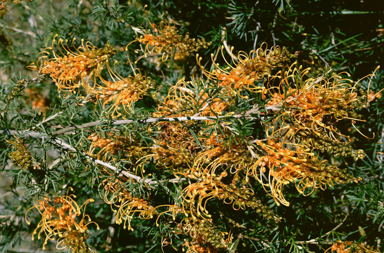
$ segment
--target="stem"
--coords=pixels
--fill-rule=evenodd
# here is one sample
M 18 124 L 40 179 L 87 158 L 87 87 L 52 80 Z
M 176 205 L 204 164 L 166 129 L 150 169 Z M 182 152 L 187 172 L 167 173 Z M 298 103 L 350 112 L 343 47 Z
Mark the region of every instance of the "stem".
M 215 120 L 223 118 L 244 118 L 257 119 L 250 115 L 253 114 L 259 113 L 259 108 L 252 108 L 244 114 L 237 114 L 230 116 L 229 115 L 223 116 L 214 117 L 194 116 L 181 117 L 165 118 L 150 118 L 139 120 L 141 119 L 130 120 L 132 119 L 122 120 L 117 120 L 111 123 L 113 125 L 122 125 L 129 124 L 134 122 L 138 122 L 143 124 L 159 122 L 166 121 L 177 121 L 177 122 L 193 120 L 196 121 L 200 121 Z M 98 120 L 91 122 L 87 123 L 64 128 L 60 130 L 53 132 L 52 135 L 56 135 L 63 134 L 70 131 L 75 130 L 83 129 L 99 125 L 102 121 Z M 43 137 L 48 136 L 48 134 L 26 130 L 19 131 L 15 130 L 0 130 L 0 134 L 8 132 L 12 134 L 23 134 L 24 137 L 30 136 L 33 137 Z M 277 111 L 282 109 L 282 105 L 275 105 L 271 106 L 265 107 L 265 110 Z M 35 127 L 32 130 L 41 124 L 47 121 L 52 119 L 62 113 L 57 113 L 44 121 L 40 123 Z M 59 126 L 52 126 L 53 130 Z
M 37 36 L 36 34 L 30 31 L 24 31 L 20 29 L 15 28 L 4 25 L 0 23 L 0 27 L 7 29 L 12 30 L 15 32 L 20 33 L 26 35 L 28 35 L 34 38 Z
M 232 116 L 222 116 L 214 117 L 192 116 L 183 117 L 163 118 L 149 118 L 141 120 L 129 120 L 131 119 L 123 120 L 117 120 L 113 122 L 112 121 L 112 125 L 122 125 L 129 124 L 133 122 L 138 122 L 143 124 L 159 122 L 164 121 L 178 121 L 178 122 L 191 120 L 198 121 L 216 120 L 222 118 L 226 118 L 230 117 L 237 118 L 245 117 L 250 118 L 254 118 L 246 115 L 234 115 Z M 51 134 L 56 135 L 57 135 L 65 133 L 74 130 L 78 129 L 82 129 L 99 125 L 102 122 L 99 120 L 97 121 L 91 122 L 80 125 L 64 128 L 60 130 L 56 131 Z
M 168 180 L 162 180 L 156 181 L 148 179 L 144 179 L 138 176 L 125 171 L 121 171 L 120 176 L 123 175 L 129 178 L 135 179 L 136 180 L 141 183 L 143 182 L 150 185 L 156 185 L 160 183 L 166 183 L 168 182 L 173 183 L 177 183 L 187 180 L 184 178 L 175 178 Z M 94 159 L 94 158 L 88 155 L 83 152 L 81 152 L 83 155 L 95 163 L 101 165 L 110 169 L 114 171 L 118 171 L 118 168 L 107 162 L 102 161 L 98 159 Z M 62 139 L 56 138 L 52 140 L 64 148 L 65 148 L 75 152 L 80 152 L 75 148 L 65 142 Z M 29 132 L 28 130 L 21 131 L 21 133 L 25 133 L 23 136 L 26 137 L 26 136 L 37 137 L 44 137 L 48 136 L 47 134 L 36 132 Z M 20 133 L 20 132 L 13 130 L 7 130 L 8 134 L 13 135 L 19 135 Z M 50 167 L 50 168 L 56 165 L 56 161 L 54 161 L 54 162 Z M 0 130 L 0 134 L 2 134 L 7 131 L 3 130 Z
M 344 218 L 341 223 L 340 223 L 335 227 L 331 230 L 329 231 L 325 234 L 319 237 L 306 241 L 296 241 L 296 243 L 301 244 L 318 244 L 317 240 L 321 238 L 323 238 L 330 234 L 333 231 L 337 230 L 345 221 L 349 215 L 349 212 L 347 212 L 346 216 Z M 328 243 L 329 242 L 321 242 L 324 244 L 332 244 L 332 242 Z
M 30 129 L 33 130 L 34 130 L 39 126 L 55 118 L 63 113 L 65 111 L 60 111 L 62 112 L 59 112 L 51 116 L 39 123 L 35 126 Z
M 135 179 L 137 181 L 141 183 L 145 183 L 151 185 L 156 185 L 160 183 L 170 182 L 173 183 L 177 183 L 186 180 L 185 178 L 174 178 L 169 180 L 165 180 L 155 181 L 148 179 L 144 179 L 138 176 L 128 172 L 124 171 L 122 171 L 119 176 L 123 175 L 129 178 Z M 94 159 L 94 158 L 82 152 L 83 155 L 95 163 L 101 165 L 110 169 L 114 171 L 118 171 L 118 168 L 107 162 L 102 161 L 98 159 Z M 66 143 L 62 140 L 57 138 L 58 139 L 54 139 L 55 142 L 65 148 L 75 152 L 79 152 L 77 149 Z

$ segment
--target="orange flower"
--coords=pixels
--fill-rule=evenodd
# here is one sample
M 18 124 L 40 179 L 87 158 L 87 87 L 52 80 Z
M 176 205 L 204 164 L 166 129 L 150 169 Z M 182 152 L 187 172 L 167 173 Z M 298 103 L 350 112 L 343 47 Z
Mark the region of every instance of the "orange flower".
M 211 44 L 202 39 L 190 38 L 188 33 L 184 36 L 180 35 L 174 24 L 171 23 L 167 24 L 166 22 L 162 21 L 157 29 L 155 24 L 150 24 L 155 34 L 147 33 L 137 38 L 136 40 L 141 43 L 146 45 L 144 52 L 144 56 L 140 57 L 137 61 L 144 57 L 148 54 L 158 54 L 162 55 L 162 60 L 165 61 L 170 54 L 176 54 L 176 59 L 179 60 L 183 59 L 191 53 L 196 52 L 201 48 L 206 48 Z
M 96 74 L 100 72 L 104 63 L 106 63 L 110 57 L 116 53 L 116 50 L 107 43 L 105 47 L 100 49 L 96 47 L 89 42 L 84 43 L 84 40 L 82 40 L 81 46 L 72 51 L 68 45 L 68 40 L 64 43 L 63 39 L 59 39 L 58 43 L 58 51 L 61 53 L 56 53 L 54 49 L 57 35 L 52 42 L 52 47 L 48 48 L 41 53 L 46 54 L 40 58 L 41 65 L 40 70 L 41 73 L 49 75 L 54 81 L 60 90 L 65 90 L 72 91 L 80 86 L 82 79 L 87 76 L 92 74 Z M 47 58 L 52 50 L 53 58 L 49 59 Z M 75 40 L 71 41 L 73 45 Z
M 201 63 L 202 58 L 197 55 L 197 61 L 204 74 L 211 79 L 218 80 L 218 86 L 229 87 L 237 90 L 246 89 L 255 92 L 260 92 L 265 88 L 255 85 L 255 81 L 261 80 L 264 76 L 270 76 L 271 70 L 277 67 L 281 67 L 288 63 L 291 58 L 296 58 L 297 54 L 290 54 L 286 48 L 274 47 L 267 49 L 262 48 L 267 44 L 263 44 L 262 47 L 255 51 L 253 49 L 248 55 L 246 52 L 240 51 L 235 60 L 231 51 L 232 60 L 235 66 L 226 59 L 223 52 L 224 46 L 221 49 L 221 53 L 228 67 L 222 68 L 212 59 L 215 69 L 212 71 L 205 70 Z
M 46 236 L 43 246 L 44 250 L 48 240 L 54 240 L 58 236 L 58 246 L 71 249 L 79 249 L 85 245 L 82 243 L 86 238 L 86 233 L 88 229 L 87 225 L 94 223 L 99 230 L 97 223 L 91 221 L 90 217 L 84 213 L 87 203 L 95 201 L 92 199 L 88 199 L 80 208 L 74 199 L 76 195 L 70 194 L 72 195 L 61 196 L 57 196 L 53 198 L 45 197 L 41 200 L 35 201 L 34 206 L 32 207 L 26 212 L 25 217 L 27 224 L 30 224 L 27 218 L 28 212 L 35 207 L 40 213 L 42 217 L 32 235 L 32 241 L 36 233 L 38 233 L 38 239 L 40 239 L 43 232 Z M 73 240 L 74 236 L 76 236 L 78 240 Z

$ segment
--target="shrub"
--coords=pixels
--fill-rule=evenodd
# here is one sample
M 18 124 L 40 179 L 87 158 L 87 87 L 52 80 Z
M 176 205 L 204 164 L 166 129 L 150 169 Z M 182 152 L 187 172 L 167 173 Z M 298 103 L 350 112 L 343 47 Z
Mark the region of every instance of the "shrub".
M 134 1 L 71 1 L 67 9 L 64 2 L 36 2 L 1 1 L 5 13 L 1 25 L 9 44 L 2 53 L 10 74 L 22 69 L 21 75 L 3 84 L 0 125 L 3 172 L 14 180 L 5 194 L 16 196 L 2 199 L 2 250 L 36 246 L 20 235 L 25 231 L 45 249 L 55 247 L 73 252 L 169 252 L 182 250 L 188 252 L 319 252 L 379 252 L 382 247 L 383 203 L 382 154 L 383 124 L 382 73 L 377 66 L 381 56 L 363 54 L 367 50 L 382 53 L 383 38 L 378 35 L 355 42 L 360 35 L 346 35 L 333 24 L 331 35 L 321 35 L 313 25 L 312 35 L 305 25 L 309 14 L 317 16 L 315 0 L 312 7 L 298 1 L 260 1 L 251 4 L 233 1 L 205 1 L 190 3 L 171 1 L 142 3 Z M 324 8 L 325 22 L 331 24 L 348 13 L 341 2 Z M 15 28 L 6 23 L 10 12 L 31 23 L 31 30 Z M 11 31 L 33 38 L 30 49 L 17 37 L 8 38 Z M 358 77 L 360 61 L 370 68 L 363 77 Z M 48 8 L 52 11 L 40 17 L 43 8 Z M 321 29 L 326 25 L 313 23 Z M 354 15 L 366 15 L 355 11 Z

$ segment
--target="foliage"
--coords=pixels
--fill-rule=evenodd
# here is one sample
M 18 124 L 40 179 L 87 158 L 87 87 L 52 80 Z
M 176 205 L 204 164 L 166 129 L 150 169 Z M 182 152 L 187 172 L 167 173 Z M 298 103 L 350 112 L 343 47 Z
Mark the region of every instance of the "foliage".
M 382 11 L 373 2 L 347 1 L 260 0 L 255 2 L 230 0 L 168 1 L 48 1 L 1 1 L 0 28 L 1 63 L 0 122 L 1 172 L 9 182 L 1 191 L 1 230 L 0 243 L 3 252 L 22 251 L 26 248 L 66 249 L 71 252 L 173 252 L 181 250 L 191 252 L 378 252 L 382 249 L 384 215 L 383 146 L 383 73 L 378 66 L 383 58 Z M 349 17 L 364 17 L 364 26 L 355 18 L 353 26 Z

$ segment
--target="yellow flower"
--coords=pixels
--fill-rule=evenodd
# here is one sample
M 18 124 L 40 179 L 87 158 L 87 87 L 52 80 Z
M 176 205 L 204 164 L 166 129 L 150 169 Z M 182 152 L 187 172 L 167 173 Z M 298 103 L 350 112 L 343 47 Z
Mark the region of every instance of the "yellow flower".
M 81 46 L 72 50 L 69 48 L 67 40 L 59 39 L 57 43 L 57 48 L 59 53 L 55 51 L 56 37 L 52 40 L 52 47 L 48 48 L 42 52 L 43 56 L 38 60 L 41 62 L 40 71 L 41 73 L 49 75 L 54 81 L 60 90 L 65 90 L 72 91 L 77 88 L 79 88 L 83 78 L 89 75 L 98 73 L 102 70 L 103 66 L 113 54 L 114 55 L 117 50 L 108 44 L 106 44 L 104 48 L 98 48 L 89 42 L 85 43 L 82 39 Z M 47 59 L 51 51 L 53 55 L 53 58 Z M 74 44 L 75 39 L 71 42 Z
M 35 208 L 38 210 L 42 217 L 32 235 L 32 240 L 34 239 L 34 235 L 38 232 L 38 239 L 40 239 L 42 234 L 46 234 L 46 236 L 43 246 L 43 250 L 48 241 L 57 239 L 57 247 L 63 247 L 77 251 L 82 248 L 87 247 L 85 242 L 88 225 L 93 223 L 99 228 L 98 224 L 90 220 L 89 216 L 85 214 L 85 209 L 87 204 L 94 201 L 93 199 L 89 199 L 80 206 L 74 201 L 75 195 L 71 194 L 64 196 L 57 196 L 53 198 L 48 196 L 34 202 L 34 206 L 32 207 L 26 212 L 25 217 L 27 224 L 30 224 L 27 218 L 29 211 Z M 76 236 L 77 240 L 73 240 Z

